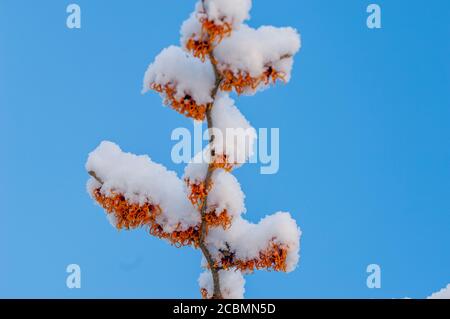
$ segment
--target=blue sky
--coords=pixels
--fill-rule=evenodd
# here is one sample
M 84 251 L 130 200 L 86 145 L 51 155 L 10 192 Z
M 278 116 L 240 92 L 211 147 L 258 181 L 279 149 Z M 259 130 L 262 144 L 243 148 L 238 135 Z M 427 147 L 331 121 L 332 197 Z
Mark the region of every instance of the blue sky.
M 279 210 L 291 211 L 303 231 L 300 266 L 292 273 L 259 272 L 247 277 L 246 297 L 329 298 L 424 297 L 450 283 L 450 100 L 449 96 L 450 74 L 450 2 L 441 0 L 425 1 L 374 1 L 382 7 L 382 30 L 369 30 L 366 26 L 366 8 L 370 1 L 280 0 L 274 10 L 272 1 L 255 1 L 250 25 L 294 26 L 302 34 L 303 47 L 296 59 L 292 81 L 250 97 L 238 97 L 237 104 L 254 127 L 280 128 L 280 171 L 274 175 L 260 175 L 258 165 L 248 165 L 235 172 L 246 195 L 247 218 L 254 221 Z M 88 153 L 103 140 L 115 141 L 126 151 L 148 155 L 181 174 L 184 166 L 173 164 L 170 158 L 172 129 L 182 126 L 192 129 L 191 121 L 162 106 L 158 94 L 140 95 L 144 70 L 162 48 L 178 43 L 179 26 L 193 9 L 194 1 L 176 0 L 154 1 L 76 1 L 82 9 L 82 29 L 70 30 L 65 26 L 67 1 L 44 1 L 0 0 L 0 201 L 0 297 L 50 297 L 199 298 L 197 279 L 200 272 L 200 252 L 190 248 L 178 249 L 147 235 L 144 230 L 119 233 L 108 224 L 101 209 L 92 202 L 85 190 L 86 174 L 84 166 Z M 373 263 L 380 264 L 382 272 L 382 289 L 368 289 L 366 285 L 366 266 Z M 82 288 L 70 290 L 66 287 L 66 265 L 79 263 L 82 273 Z

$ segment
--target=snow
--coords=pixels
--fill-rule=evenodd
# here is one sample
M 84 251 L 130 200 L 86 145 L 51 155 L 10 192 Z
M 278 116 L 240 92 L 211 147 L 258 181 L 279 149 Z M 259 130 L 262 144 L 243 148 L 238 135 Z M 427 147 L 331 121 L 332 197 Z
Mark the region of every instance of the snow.
M 278 212 L 264 218 L 257 224 L 253 224 L 242 218 L 236 218 L 229 229 L 215 228 L 211 229 L 206 240 L 213 254 L 217 258 L 219 255 L 219 250 L 227 248 L 226 242 L 234 252 L 237 259 L 242 260 L 250 260 L 259 257 L 259 253 L 268 248 L 271 243 L 279 244 L 287 248 L 286 268 L 287 272 L 293 271 L 298 263 L 299 259 L 299 244 L 301 232 L 296 223 L 289 213 L 283 212 Z
M 229 216 L 235 217 L 240 215 L 246 211 L 244 201 L 245 196 L 241 189 L 240 185 L 236 178 L 231 174 L 223 170 L 215 170 L 212 176 L 212 188 L 209 192 L 207 202 L 209 210 L 215 209 L 217 215 L 226 210 Z
M 142 93 L 149 91 L 152 84 L 156 84 L 164 86 L 168 84 L 174 85 L 176 90 L 175 98 L 178 100 L 183 98 L 187 95 L 191 96 L 195 102 L 199 105 L 207 104 L 212 102 L 211 93 L 215 84 L 215 75 L 211 64 L 208 60 L 204 63 L 183 51 L 180 47 L 174 46 L 170 46 L 162 51 L 155 59 L 155 60 L 148 68 L 145 74 Z
M 254 149 L 257 136 L 256 130 L 254 129 L 234 104 L 234 100 L 230 98 L 228 94 L 222 93 L 217 97 L 211 112 L 212 121 L 214 129 L 213 131 L 215 138 L 213 143 L 213 147 L 217 154 L 226 154 L 228 163 L 244 164 L 254 153 Z
M 447 286 L 439 291 L 434 293 L 430 296 L 429 295 L 428 299 L 450 299 L 450 284 L 447 285 Z
M 245 291 L 244 284 L 245 286 L 245 280 L 241 272 L 236 270 L 220 270 L 219 274 L 222 296 L 226 299 L 243 299 Z M 210 271 L 206 271 L 200 274 L 198 281 L 201 289 L 206 289 L 208 293 L 207 297 L 212 299 L 213 291 L 213 281 L 212 276 Z
M 249 13 L 252 5 L 251 0 L 206 0 L 197 2 L 194 13 L 193 11 L 189 18 L 183 22 L 180 32 L 181 36 L 180 40 L 182 48 L 187 48 L 189 40 L 193 40 L 205 44 L 210 48 L 215 45 L 213 43 L 220 40 L 224 37 L 229 36 L 233 29 L 237 29 L 241 26 L 242 22 L 250 18 Z M 212 32 L 217 35 L 212 38 L 208 36 L 208 32 Z M 209 24 L 206 30 L 204 24 L 206 21 Z M 213 32 L 214 26 L 219 28 Z M 204 53 L 202 57 L 204 60 Z M 213 28 L 208 30 L 208 28 Z
M 200 221 L 198 213 L 191 205 L 184 190 L 184 184 L 177 176 L 175 172 L 169 171 L 163 166 L 154 162 L 146 155 L 139 156 L 124 152 L 115 144 L 104 140 L 94 151 L 90 153 L 86 165 L 87 172 L 93 171 L 103 183 L 102 185 L 92 177 L 88 182 L 88 190 L 90 194 L 97 188 L 101 187 L 101 193 L 108 196 L 113 192 L 122 194 L 131 203 L 143 204 L 147 202 L 160 206 L 162 214 L 157 217 L 157 222 L 169 233 L 175 230 L 180 222 L 181 230 L 197 225 Z M 113 224 L 115 220 L 110 220 Z
M 237 74 L 240 72 L 247 73 L 252 77 L 256 78 L 262 75 L 270 66 L 283 75 L 286 82 L 290 81 L 291 72 L 293 64 L 293 57 L 299 50 L 301 45 L 300 41 L 300 37 L 297 31 L 290 27 L 279 28 L 271 26 L 262 26 L 257 29 L 252 28 L 246 25 L 242 25 L 239 29 L 234 31 L 231 36 L 222 40 L 214 50 L 215 57 L 218 61 L 218 66 L 220 70 L 229 70 Z
M 209 192 L 207 201 L 208 207 L 208 212 L 215 211 L 216 215 L 219 215 L 226 210 L 227 214 L 231 217 L 235 217 L 240 215 L 246 211 L 244 200 L 245 196 L 241 189 L 240 185 L 237 179 L 231 174 L 222 169 L 216 169 L 211 176 L 212 187 Z M 199 184 L 204 182 L 207 173 L 209 158 L 208 154 L 210 154 L 209 148 L 205 148 L 202 152 L 198 153 L 185 168 L 184 181 L 188 180 L 190 184 Z M 186 192 L 190 191 L 185 185 Z
M 229 23 L 231 25 L 235 27 L 239 26 L 242 22 L 250 18 L 249 12 L 250 12 L 252 5 L 252 0 L 204 0 L 204 10 L 207 18 L 211 21 L 218 25 L 225 23 Z
M 181 36 L 180 42 L 182 47 L 184 48 L 189 40 L 190 39 L 192 38 L 196 40 L 203 40 L 203 37 L 202 26 L 199 20 L 198 11 L 193 11 L 195 12 L 192 12 L 189 18 L 183 22 L 181 28 L 180 32 Z
M 222 93 L 217 97 L 211 112 L 211 116 L 214 128 L 212 132 L 216 136 L 212 145 L 216 153 L 216 157 L 222 154 L 227 155 L 227 162 L 235 164 L 235 168 L 249 160 L 254 154 L 255 144 L 257 139 L 257 135 L 256 131 L 245 118 L 234 104 L 234 101 L 230 98 L 228 94 Z M 210 148 L 210 144 L 204 149 L 195 155 L 184 169 L 184 179 L 188 179 L 192 182 L 197 184 L 203 182 L 206 176 L 208 166 L 211 161 Z
M 190 182 L 197 184 L 204 182 L 208 169 L 209 163 L 211 162 L 210 157 L 211 159 L 210 153 L 210 149 L 208 146 L 200 152 L 195 155 L 184 169 L 184 173 L 183 178 L 184 180 L 189 179 Z

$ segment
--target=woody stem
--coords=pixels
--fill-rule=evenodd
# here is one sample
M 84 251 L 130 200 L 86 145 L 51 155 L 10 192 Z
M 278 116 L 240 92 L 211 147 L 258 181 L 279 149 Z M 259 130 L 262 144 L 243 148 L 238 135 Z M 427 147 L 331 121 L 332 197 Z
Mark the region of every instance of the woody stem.
M 205 244 L 205 240 L 207 229 L 206 217 L 208 193 L 206 193 L 201 206 L 201 226 L 200 231 L 199 246 L 206 259 L 212 275 L 213 281 L 213 299 L 223 299 L 220 287 L 219 268 L 214 261 L 210 252 Z M 212 144 L 215 138 L 214 134 L 212 133 L 213 123 L 211 113 L 214 103 L 222 81 L 222 77 L 219 72 L 214 62 L 215 61 L 213 53 L 209 52 L 209 57 L 214 69 L 215 77 L 215 86 L 212 92 L 212 96 L 213 102 L 209 103 L 206 112 L 206 116 L 208 127 L 210 147 L 210 161 L 204 183 L 207 190 L 211 182 L 212 174 L 214 170 L 213 158 L 215 154 L 215 150 L 213 149 Z

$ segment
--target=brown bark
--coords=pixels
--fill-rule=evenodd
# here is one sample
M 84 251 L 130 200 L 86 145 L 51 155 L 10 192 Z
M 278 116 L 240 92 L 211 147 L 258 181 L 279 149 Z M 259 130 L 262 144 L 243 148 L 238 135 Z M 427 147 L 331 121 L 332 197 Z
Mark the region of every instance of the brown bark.
M 207 211 L 207 203 L 208 195 L 207 193 L 201 207 L 201 222 L 199 246 L 207 261 L 213 278 L 213 299 L 223 299 L 220 287 L 219 268 L 215 263 L 205 243 L 207 227 L 205 216 Z M 212 51 L 209 55 L 210 60 L 213 66 L 216 80 L 215 82 L 215 86 L 212 92 L 212 96 L 213 102 L 209 104 L 206 113 L 209 135 L 210 133 L 210 138 L 209 138 L 211 154 L 210 158 L 211 162 L 208 167 L 207 173 L 204 182 L 206 189 L 211 182 L 212 174 L 214 170 L 214 166 L 212 160 L 215 154 L 212 145 L 215 137 L 212 133 L 213 123 L 211 113 L 214 103 L 222 81 L 222 77 L 218 71 L 216 65 L 212 62 L 215 61 Z

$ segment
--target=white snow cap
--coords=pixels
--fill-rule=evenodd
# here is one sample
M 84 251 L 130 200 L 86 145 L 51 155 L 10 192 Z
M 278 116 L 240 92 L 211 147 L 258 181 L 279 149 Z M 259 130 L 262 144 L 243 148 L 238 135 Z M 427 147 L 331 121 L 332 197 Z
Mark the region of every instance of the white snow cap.
M 142 93 L 149 91 L 151 84 L 155 83 L 163 86 L 167 84 L 173 85 L 176 90 L 175 99 L 181 99 L 188 95 L 192 97 L 198 105 L 204 104 L 212 102 L 211 92 L 215 84 L 215 77 L 212 65 L 208 60 L 204 63 L 188 54 L 179 47 L 175 46 L 170 46 L 162 51 L 155 59 L 155 60 L 148 68 L 145 74 Z
M 256 131 L 245 118 L 234 104 L 234 100 L 230 98 L 228 94 L 222 93 L 217 97 L 211 112 L 212 121 L 214 129 L 215 138 L 213 144 L 214 149 L 217 155 L 222 154 L 227 155 L 227 162 L 231 163 L 242 164 L 246 162 L 254 153 L 255 143 L 257 139 L 257 135 Z
M 227 162 L 234 164 L 236 168 L 250 159 L 253 156 L 257 135 L 256 131 L 240 112 L 228 94 L 223 93 L 219 94 L 211 111 L 211 115 L 214 128 L 215 138 L 213 144 L 216 155 L 227 154 Z M 188 178 L 193 183 L 200 183 L 204 181 L 211 159 L 210 144 L 204 149 L 195 155 L 184 169 L 184 179 Z
M 245 286 L 245 280 L 241 272 L 236 270 L 220 270 L 219 273 L 220 283 L 222 296 L 226 299 L 243 299 L 245 291 L 244 284 Z M 198 281 L 201 288 L 206 289 L 208 293 L 207 298 L 212 298 L 213 294 L 213 282 L 212 275 L 210 271 L 206 271 L 201 273 Z
M 121 194 L 131 203 L 143 204 L 148 202 L 154 205 L 159 205 L 162 211 L 156 221 L 163 227 L 165 232 L 172 232 L 177 229 L 179 223 L 182 231 L 201 222 L 199 215 L 188 200 L 185 192 L 183 183 L 177 176 L 175 172 L 169 171 L 163 166 L 154 162 L 146 155 L 139 156 L 123 152 L 115 143 L 104 141 L 94 151 L 90 153 L 86 165 L 87 172 L 93 171 L 103 184 L 91 177 L 88 183 L 88 190 L 90 194 L 97 188 L 101 188 L 101 193 L 107 196 L 112 194 L 112 192 Z M 113 224 L 115 220 L 110 220 Z
M 447 286 L 439 291 L 432 294 L 431 296 L 427 297 L 427 299 L 450 299 L 450 284 L 447 285 Z
M 252 0 L 204 0 L 204 5 L 205 13 L 208 19 L 219 25 L 225 22 L 230 24 L 233 26 L 238 26 L 244 21 L 250 18 L 249 12 L 250 12 L 252 5 Z
M 286 269 L 289 272 L 294 270 L 299 260 L 300 240 L 301 232 L 295 221 L 289 213 L 282 212 L 278 212 L 264 218 L 257 224 L 253 224 L 242 218 L 236 218 L 230 228 L 226 230 L 219 228 L 210 229 L 209 233 L 206 239 L 209 248 L 216 258 L 219 257 L 219 250 L 227 249 L 227 243 L 232 251 L 235 253 L 235 257 L 240 260 L 251 260 L 259 257 L 259 253 L 269 248 L 271 243 L 275 243 L 287 248 Z
M 207 174 L 209 164 L 211 161 L 210 149 L 208 145 L 200 152 L 195 155 L 186 166 L 184 170 L 184 174 L 183 179 L 189 179 L 190 183 L 198 184 L 204 182 Z
M 199 20 L 198 11 L 193 11 L 195 12 L 192 12 L 189 18 L 183 22 L 181 28 L 180 32 L 181 36 L 180 43 L 181 41 L 181 46 L 184 48 L 188 41 L 192 38 L 199 40 L 203 34 L 202 30 L 202 26 Z
M 212 188 L 208 194 L 207 205 L 209 211 L 215 210 L 216 214 L 218 215 L 226 210 L 229 216 L 235 217 L 240 215 L 246 211 L 244 201 L 245 196 L 241 189 L 240 185 L 236 178 L 231 174 L 223 170 L 219 169 L 220 170 L 215 170 L 212 176 Z
M 205 20 L 209 20 L 213 22 L 217 25 L 223 25 L 223 23 L 227 23 L 234 29 L 238 29 L 243 21 L 250 18 L 249 13 L 252 4 L 250 0 L 206 0 L 203 7 L 202 1 L 197 2 L 194 12 L 191 13 L 188 19 L 183 22 L 180 32 L 181 36 L 181 46 L 184 48 L 189 39 L 202 40 L 206 40 L 201 21 Z
M 271 26 L 262 26 L 257 29 L 254 29 L 246 25 L 242 25 L 239 29 L 233 32 L 231 36 L 224 39 L 215 49 L 214 54 L 219 63 L 219 67 L 222 71 L 226 69 L 237 73 L 240 71 L 248 73 L 253 77 L 258 77 L 269 67 L 283 73 L 286 81 L 290 81 L 290 76 L 293 63 L 293 57 L 299 50 L 301 45 L 300 40 L 300 36 L 296 30 L 290 27 L 279 28 Z

